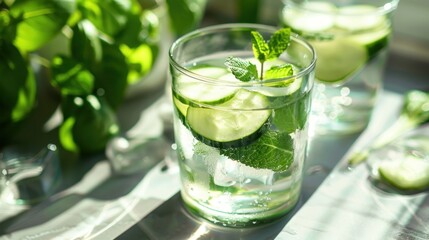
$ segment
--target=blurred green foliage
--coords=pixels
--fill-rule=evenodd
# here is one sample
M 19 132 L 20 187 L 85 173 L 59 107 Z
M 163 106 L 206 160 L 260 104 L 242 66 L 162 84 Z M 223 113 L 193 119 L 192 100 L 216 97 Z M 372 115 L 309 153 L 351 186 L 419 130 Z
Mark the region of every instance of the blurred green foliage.
M 4 1 L 0 0 L 0 142 L 6 143 L 14 133 L 19 123 L 23 121 L 34 108 L 37 100 L 37 83 L 32 65 L 32 54 L 48 44 L 53 39 L 59 35 L 65 35 L 69 44 L 68 55 L 61 49 L 50 59 L 46 59 L 45 64 L 49 71 L 51 85 L 56 88 L 61 96 L 61 106 L 63 121 L 59 133 L 59 139 L 65 149 L 80 153 L 91 153 L 103 150 L 108 140 L 114 135 L 120 133 L 115 113 L 123 101 L 127 87 L 139 80 L 150 71 L 159 53 L 159 37 L 160 25 L 158 17 L 150 7 L 155 3 L 148 0 L 12 0 Z M 167 5 L 159 5 L 170 13 L 171 31 L 175 37 L 193 29 L 201 19 L 206 0 L 167 0 Z

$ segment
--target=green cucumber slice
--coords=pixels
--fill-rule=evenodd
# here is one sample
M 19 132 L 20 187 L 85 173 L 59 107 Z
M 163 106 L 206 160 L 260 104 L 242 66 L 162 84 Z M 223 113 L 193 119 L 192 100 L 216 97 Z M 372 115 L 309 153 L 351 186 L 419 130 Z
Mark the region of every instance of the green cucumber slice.
M 391 32 L 390 29 L 381 29 L 381 30 L 369 32 L 364 34 L 359 34 L 354 36 L 350 38 L 350 40 L 355 42 L 360 45 L 365 47 L 367 50 L 368 54 L 368 58 L 371 59 L 377 55 L 382 49 L 386 48 L 389 42 L 389 37 Z
M 411 156 L 401 160 L 391 161 L 387 161 L 383 162 L 379 165 L 378 170 L 381 179 L 394 186 L 402 190 L 419 190 L 429 188 L 429 161 L 424 159 L 419 158 Z
M 173 103 L 178 112 L 179 118 L 183 121 L 185 119 L 187 112 L 187 110 L 189 106 L 186 104 L 185 104 L 178 99 L 181 99 L 173 95 Z
M 213 104 L 218 104 L 226 101 L 233 97 L 237 90 L 238 89 L 230 86 L 214 85 L 216 84 L 211 85 L 205 82 L 200 81 L 185 75 L 182 75 L 177 78 L 175 85 L 175 88 L 179 95 L 185 99 L 181 100 L 200 103 Z M 227 68 L 209 67 L 202 67 L 195 69 L 190 70 L 198 75 L 225 80 L 234 82 L 239 81 L 234 78 L 232 74 L 228 73 Z
M 366 48 L 352 41 L 345 39 L 335 39 L 331 41 L 311 42 L 316 51 L 318 59 L 315 72 L 316 79 L 325 83 L 340 83 L 355 73 L 367 62 L 368 56 Z
M 377 8 L 373 6 L 365 5 L 358 5 L 354 6 L 343 7 L 338 10 L 339 15 L 336 20 L 336 26 L 351 32 L 360 32 L 352 35 L 349 39 L 364 47 L 368 50 L 368 59 L 372 59 L 377 53 L 388 45 L 389 38 L 391 31 L 388 21 L 384 15 L 376 14 Z
M 267 98 L 261 94 L 244 90 L 240 90 L 228 101 L 216 106 L 216 109 L 212 108 L 196 107 L 190 106 L 187 111 L 186 120 L 195 137 L 208 145 L 215 147 L 231 147 L 247 145 L 259 137 L 264 130 L 264 126 L 270 116 L 272 111 L 267 109 L 269 102 Z
M 289 26 L 295 30 L 305 32 L 320 32 L 325 31 L 333 27 L 335 23 L 335 14 L 337 10 L 336 6 L 334 4 L 327 2 L 320 2 L 317 1 L 313 2 L 303 2 L 300 8 L 289 8 L 287 7 L 283 9 L 283 20 L 285 24 Z

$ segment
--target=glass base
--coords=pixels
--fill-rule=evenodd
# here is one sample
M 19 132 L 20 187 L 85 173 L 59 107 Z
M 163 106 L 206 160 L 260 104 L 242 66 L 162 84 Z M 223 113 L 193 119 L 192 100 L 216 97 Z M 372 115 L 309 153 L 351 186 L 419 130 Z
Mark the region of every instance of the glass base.
M 283 217 L 292 211 L 297 204 L 300 197 L 300 195 L 298 195 L 293 199 L 282 205 L 276 208 L 266 210 L 256 211 L 252 213 L 241 213 L 223 212 L 219 209 L 215 209 L 209 208 L 200 204 L 195 201 L 190 197 L 183 191 L 181 191 L 181 195 L 184 202 L 184 206 L 190 213 L 196 217 L 201 218 L 207 220 L 213 224 L 225 227 L 237 228 L 244 227 L 253 227 L 273 222 Z

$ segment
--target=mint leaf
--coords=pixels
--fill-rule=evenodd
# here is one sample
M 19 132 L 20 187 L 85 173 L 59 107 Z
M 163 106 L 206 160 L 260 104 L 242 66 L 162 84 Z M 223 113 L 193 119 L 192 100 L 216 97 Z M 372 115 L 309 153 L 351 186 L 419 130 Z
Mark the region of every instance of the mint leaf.
M 310 99 L 307 94 L 304 98 L 295 100 L 295 103 L 287 105 L 284 107 L 275 109 L 274 112 L 273 122 L 276 127 L 282 131 L 288 133 L 292 133 L 299 129 L 303 129 L 307 121 L 307 117 L 308 113 L 307 110 L 310 103 Z
M 270 59 L 274 59 L 279 57 L 288 47 L 290 43 L 290 34 L 291 32 L 289 28 L 284 28 L 275 32 L 271 37 L 268 43 L 269 49 L 269 54 L 266 60 Z
M 275 66 L 271 67 L 270 69 L 265 72 L 265 78 L 270 79 L 274 79 L 286 77 L 294 75 L 293 74 L 293 69 L 291 65 L 289 64 L 283 64 L 285 65 Z M 293 79 L 292 79 L 288 82 L 293 82 Z
M 264 80 L 264 62 L 268 60 L 277 58 L 288 48 L 290 41 L 290 28 L 285 28 L 277 31 L 273 34 L 268 42 L 267 42 L 259 32 L 255 31 L 251 31 L 252 48 L 254 56 L 260 63 L 260 70 L 259 79 Z M 258 78 L 258 73 L 256 67 L 251 63 L 249 61 L 233 57 L 228 57 L 225 63 L 237 79 L 247 82 Z M 288 70 L 284 65 L 279 68 L 275 68 L 269 71 L 267 78 L 279 78 L 289 76 L 293 74 L 292 69 Z
M 258 75 L 256 66 L 249 61 L 244 59 L 233 57 L 228 57 L 225 62 L 225 64 L 231 71 L 236 78 L 242 81 L 246 82 L 254 80 L 258 78 Z
M 270 54 L 270 48 L 266 41 L 264 40 L 263 36 L 259 33 L 255 31 L 253 31 L 251 32 L 252 40 L 252 47 L 255 58 L 259 60 L 261 63 L 265 62 Z
M 278 172 L 287 170 L 293 162 L 293 156 L 294 152 L 293 147 L 293 140 L 288 133 L 283 132 L 267 131 L 257 140 L 251 144 L 243 147 L 220 149 L 220 153 L 225 156 L 238 161 L 248 166 L 259 169 L 269 169 Z

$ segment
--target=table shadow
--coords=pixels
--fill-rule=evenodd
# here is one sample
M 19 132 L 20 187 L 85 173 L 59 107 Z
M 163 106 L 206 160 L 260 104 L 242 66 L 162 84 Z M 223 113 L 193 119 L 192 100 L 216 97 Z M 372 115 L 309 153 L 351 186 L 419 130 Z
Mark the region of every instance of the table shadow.
M 253 227 L 237 228 L 225 227 L 211 223 L 194 215 L 187 210 L 181 197 L 179 192 L 143 218 L 115 239 L 121 240 L 146 239 L 154 240 L 161 239 L 198 239 L 202 240 L 207 239 L 250 239 L 248 240 L 273 239 L 276 237 L 299 208 L 302 201 L 300 200 L 295 208 L 289 213 L 283 217 L 273 222 Z

